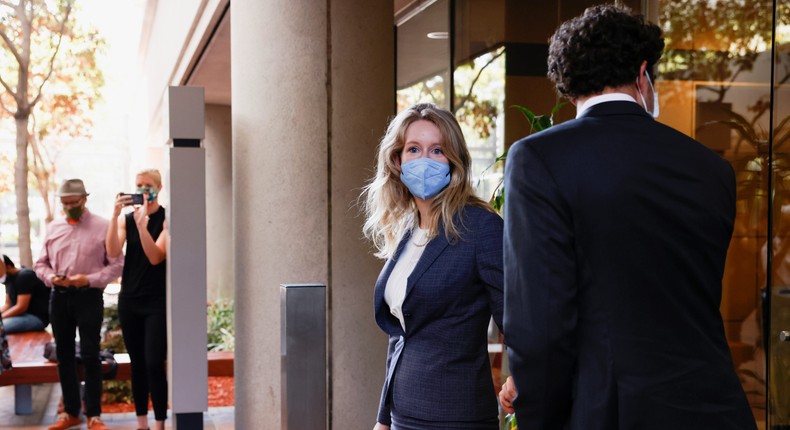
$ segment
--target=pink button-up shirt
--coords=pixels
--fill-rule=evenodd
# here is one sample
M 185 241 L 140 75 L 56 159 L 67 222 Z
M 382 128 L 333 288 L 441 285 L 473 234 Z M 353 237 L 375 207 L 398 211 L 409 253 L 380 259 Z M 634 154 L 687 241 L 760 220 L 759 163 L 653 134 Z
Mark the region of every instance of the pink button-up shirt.
M 106 219 L 92 214 L 86 209 L 77 224 L 71 224 L 64 218 L 54 220 L 48 225 L 46 237 L 39 258 L 34 264 L 34 268 L 38 276 L 49 288 L 53 286 L 50 277 L 54 274 L 67 276 L 83 274 L 87 276 L 91 288 L 105 288 L 107 284 L 120 276 L 123 266 L 123 255 L 111 259 L 107 254 L 105 247 L 105 239 L 109 223 Z

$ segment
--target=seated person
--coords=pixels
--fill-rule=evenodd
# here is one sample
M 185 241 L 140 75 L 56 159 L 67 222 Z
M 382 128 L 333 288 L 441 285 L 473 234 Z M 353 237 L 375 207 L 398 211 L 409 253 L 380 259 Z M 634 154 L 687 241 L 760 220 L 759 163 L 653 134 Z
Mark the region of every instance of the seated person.
M 49 316 L 48 309 L 50 289 L 40 280 L 32 269 L 24 268 L 16 268 L 12 260 L 3 254 L 4 264 L 0 265 L 0 283 L 5 284 L 6 296 L 5 303 L 0 309 L 6 333 L 16 333 L 43 330 L 49 323 Z

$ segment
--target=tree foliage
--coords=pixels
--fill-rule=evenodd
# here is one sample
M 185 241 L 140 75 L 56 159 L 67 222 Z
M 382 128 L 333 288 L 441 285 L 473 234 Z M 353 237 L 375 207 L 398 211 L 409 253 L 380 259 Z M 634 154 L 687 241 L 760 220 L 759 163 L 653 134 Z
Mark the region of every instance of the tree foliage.
M 752 70 L 759 54 L 770 48 L 773 25 L 773 0 L 687 0 L 683 1 L 663 1 L 660 10 L 660 20 L 665 39 L 666 49 L 660 66 L 663 78 L 671 80 L 691 80 L 716 82 L 703 88 L 713 93 L 717 102 L 723 101 L 730 84 L 736 81 L 742 73 Z M 790 2 L 780 2 L 779 24 L 790 25 Z
M 0 119 L 13 119 L 16 130 L 16 156 L 14 180 L 17 204 L 20 258 L 23 264 L 32 265 L 32 254 L 30 250 L 30 224 L 28 200 L 28 173 L 32 173 L 32 182 L 44 201 L 47 212 L 47 220 L 51 220 L 53 215 L 48 196 L 54 187 L 52 176 L 55 170 L 55 155 L 66 138 L 87 137 L 92 124 L 89 114 L 97 100 L 104 81 L 101 71 L 97 66 L 97 55 L 104 46 L 104 41 L 95 30 L 79 24 L 75 17 L 79 12 L 72 0 L 0 0 L 0 84 L 3 90 L 0 94 Z

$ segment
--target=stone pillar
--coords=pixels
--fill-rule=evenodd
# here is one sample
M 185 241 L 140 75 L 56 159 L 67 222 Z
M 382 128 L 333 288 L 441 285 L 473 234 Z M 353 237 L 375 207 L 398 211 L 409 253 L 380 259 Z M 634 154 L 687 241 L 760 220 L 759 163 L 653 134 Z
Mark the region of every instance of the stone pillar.
M 231 107 L 219 105 L 206 105 L 205 115 L 206 123 L 206 137 L 203 143 L 206 151 L 206 198 L 207 250 L 206 263 L 208 300 L 212 302 L 220 298 L 233 298 L 234 288 L 232 195 L 233 191 L 232 182 Z
M 355 204 L 361 188 L 373 176 L 377 144 L 385 131 L 388 120 L 395 112 L 393 2 L 389 0 L 331 1 L 331 143 L 331 241 L 329 251 L 331 255 L 331 279 L 330 283 L 331 325 L 330 361 L 332 366 L 331 403 L 332 429 L 371 429 L 375 421 L 381 387 L 384 380 L 387 337 L 377 326 L 373 317 L 373 296 L 374 284 L 384 262 L 372 256 L 372 244 L 364 240 L 361 232 L 363 217 Z
M 205 354 L 206 342 L 206 250 L 205 149 L 201 147 L 201 140 L 205 138 L 204 92 L 201 87 L 178 87 L 172 86 L 168 88 L 168 125 L 171 147 L 169 151 L 169 179 L 167 185 L 172 194 L 171 205 L 168 209 L 168 228 L 170 235 L 167 250 L 167 300 L 168 354 L 167 361 L 169 388 L 169 397 L 173 418 L 173 430 L 189 429 L 203 430 L 203 413 L 208 407 L 207 361 Z
M 372 175 L 376 145 L 394 108 L 394 57 L 391 1 L 347 0 L 309 1 L 269 0 L 231 2 L 232 26 L 231 33 L 234 243 L 236 282 L 236 428 L 281 429 L 280 328 L 279 285 L 290 283 L 316 283 L 328 285 L 328 310 L 330 429 L 371 428 L 375 420 L 377 401 L 384 373 L 386 338 L 376 327 L 372 315 L 373 284 L 382 263 L 370 256 L 370 245 L 363 240 L 355 200 L 366 179 Z

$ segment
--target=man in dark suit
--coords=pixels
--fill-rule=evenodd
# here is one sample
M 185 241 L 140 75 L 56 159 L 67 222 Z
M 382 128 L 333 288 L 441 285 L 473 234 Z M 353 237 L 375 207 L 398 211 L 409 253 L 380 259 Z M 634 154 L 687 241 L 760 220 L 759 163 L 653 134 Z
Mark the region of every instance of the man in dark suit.
M 755 423 L 732 363 L 719 309 L 722 277 L 735 215 L 734 172 L 725 160 L 694 140 L 654 120 L 659 108 L 651 79 L 664 45 L 660 29 L 621 7 L 606 5 L 589 8 L 584 14 L 563 24 L 552 37 L 549 50 L 549 75 L 561 94 L 577 104 L 577 118 L 514 143 L 507 158 L 505 188 L 505 330 L 517 396 L 513 403 L 520 428 L 605 430 L 620 429 L 755 429 Z

